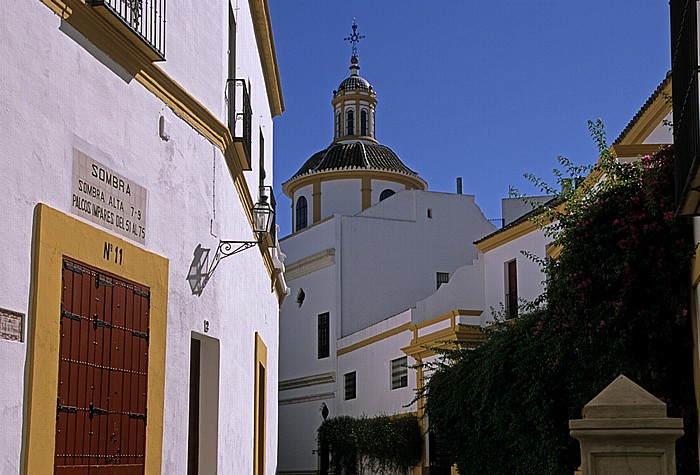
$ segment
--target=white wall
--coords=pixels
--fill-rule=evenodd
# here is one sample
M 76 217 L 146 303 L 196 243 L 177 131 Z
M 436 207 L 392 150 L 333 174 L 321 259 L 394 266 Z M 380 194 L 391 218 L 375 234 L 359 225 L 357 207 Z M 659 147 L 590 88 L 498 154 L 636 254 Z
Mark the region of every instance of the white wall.
M 501 305 L 505 306 L 505 263 L 515 259 L 517 272 L 518 298 L 532 301 L 542 293 L 544 289 L 543 283 L 545 276 L 539 264 L 521 253 L 525 250 L 543 259 L 546 257 L 546 245 L 551 242 L 551 238 L 546 237 L 542 231 L 538 229 L 532 232 L 484 253 L 485 291 L 486 302 L 483 316 L 486 322 L 492 321 L 491 309 L 500 310 Z
M 400 333 L 378 341 L 338 357 L 337 400 L 336 404 L 338 413 L 357 417 L 363 415 L 371 416 L 383 414 L 390 415 L 415 411 L 416 403 L 410 404 L 415 395 L 416 379 L 416 372 L 412 367 L 416 363 L 412 358 L 408 358 L 408 386 L 391 390 L 391 361 L 406 356 L 400 349 L 410 344 L 412 333 L 409 329 Z M 367 339 L 411 321 L 411 311 L 405 311 L 401 313 L 339 340 L 338 343 L 339 349 Z M 356 371 L 356 399 L 344 400 L 344 374 Z
M 210 321 L 208 336 L 221 341 L 218 473 L 251 473 L 253 452 L 254 336 L 257 330 L 268 348 L 267 375 L 267 474 L 276 473 L 277 409 L 278 312 L 276 295 L 270 292 L 270 280 L 258 250 L 251 250 L 222 261 L 201 297 L 192 296 L 186 277 L 196 244 L 215 250 L 219 238 L 244 240 L 252 237 L 247 219 L 220 152 L 136 81 L 126 82 L 59 29 L 60 19 L 37 0 L 7 11 L 0 19 L 0 65 L 4 94 L 0 96 L 0 127 L 3 131 L 3 172 L 0 176 L 0 204 L 6 229 L 3 238 L 4 252 L 0 254 L 0 268 L 14 270 L 0 276 L 0 306 L 28 314 L 34 208 L 41 202 L 70 215 L 72 155 L 74 147 L 148 189 L 146 249 L 169 259 L 169 281 L 162 473 L 181 473 L 187 462 L 188 391 L 190 338 L 192 331 L 202 332 L 204 319 Z M 225 58 L 222 34 L 222 8 L 194 1 L 174 0 L 168 3 L 166 62 L 161 66 L 223 120 Z M 0 386 L 4 410 L 0 414 L 0 473 L 18 473 L 22 440 L 24 376 L 28 344 L 0 340 L 0 355 L 7 384 Z M 272 182 L 272 123 L 259 61 L 253 52 L 240 55 L 239 68 L 251 78 L 256 120 L 267 129 L 268 181 Z M 247 2 L 239 2 L 241 21 L 239 50 L 255 46 Z M 158 138 L 159 116 L 165 115 L 171 123 L 170 141 Z M 257 174 L 248 173 L 253 197 L 257 198 Z M 216 221 L 217 236 L 210 234 L 212 219 Z
M 410 306 L 436 292 L 436 272 L 451 272 L 475 259 L 478 252 L 472 242 L 496 229 L 486 219 L 474 201 L 473 196 L 406 190 L 393 197 L 354 217 L 341 217 L 341 243 L 342 320 L 341 335 L 346 336 Z M 393 220 L 383 213 L 401 201 L 413 212 L 412 200 L 402 200 L 412 194 L 415 196 L 415 221 Z M 432 218 L 427 217 L 428 208 L 432 213 Z M 383 214 L 387 219 L 375 219 Z
M 362 211 L 361 179 L 346 179 L 344 180 L 335 180 L 325 181 L 321 183 L 321 220 L 333 215 L 353 215 Z

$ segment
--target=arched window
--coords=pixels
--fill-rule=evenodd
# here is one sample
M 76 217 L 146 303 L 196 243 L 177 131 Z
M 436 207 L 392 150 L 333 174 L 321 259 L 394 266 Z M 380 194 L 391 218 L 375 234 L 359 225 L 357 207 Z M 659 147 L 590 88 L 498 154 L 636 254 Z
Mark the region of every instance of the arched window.
M 354 128 L 354 110 L 351 108 L 346 111 L 346 135 L 355 135 Z
M 335 124 L 335 134 L 336 138 L 341 136 L 341 116 L 340 111 L 336 111 Z
M 395 194 L 396 193 L 392 190 L 390 189 L 386 189 L 382 191 L 380 195 L 379 200 L 382 201 L 387 198 Z
M 295 231 L 298 231 L 307 227 L 307 202 L 306 197 L 302 196 L 297 199 L 296 210 Z
M 368 110 L 364 108 L 362 109 L 361 110 L 360 122 L 361 130 L 361 135 L 366 136 L 368 135 L 368 129 L 369 123 Z

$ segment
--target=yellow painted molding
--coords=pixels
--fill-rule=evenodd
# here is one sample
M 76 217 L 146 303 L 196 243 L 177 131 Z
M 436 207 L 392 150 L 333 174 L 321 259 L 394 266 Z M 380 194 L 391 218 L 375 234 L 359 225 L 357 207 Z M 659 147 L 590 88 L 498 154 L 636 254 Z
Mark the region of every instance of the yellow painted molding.
M 346 169 L 342 170 L 333 170 L 307 174 L 286 182 L 283 185 L 283 192 L 291 199 L 297 190 L 312 183 L 316 180 L 323 182 L 325 181 L 355 179 L 361 180 L 365 178 L 372 180 L 382 180 L 402 184 L 408 189 L 416 189 L 424 191 L 428 189 L 426 182 L 419 178 L 396 172 L 370 169 Z
M 291 281 L 335 264 L 335 248 L 329 248 L 313 254 L 290 264 L 286 266 L 285 277 L 287 281 Z
M 419 323 L 415 325 L 416 329 L 421 329 L 441 322 L 448 319 L 452 319 L 452 326 L 456 325 L 455 317 L 460 316 L 480 316 L 483 312 L 483 310 L 474 310 L 456 309 L 444 314 Z
M 672 81 L 668 81 L 661 93 L 656 95 L 652 103 L 646 109 L 641 116 L 637 118 L 632 126 L 617 146 L 622 145 L 635 145 L 642 144 L 653 131 L 672 110 L 669 99 L 671 95 L 672 87 Z
M 273 35 L 269 11 L 268 0 L 249 0 L 258 47 L 261 57 L 261 61 L 271 113 L 273 117 L 281 115 L 284 111 L 284 105 L 279 70 L 276 55 Z
M 700 342 L 698 339 L 700 329 L 698 326 L 698 309 L 697 288 L 697 282 L 694 283 L 691 288 L 690 308 L 691 322 L 691 329 L 693 336 L 693 379 L 695 394 L 700 394 Z M 700 398 L 696 398 L 696 409 L 698 409 L 697 418 L 697 423 L 700 423 Z M 698 438 L 698 447 L 700 450 L 700 438 Z
M 364 340 L 337 350 L 337 357 L 346 354 L 382 340 L 401 333 L 405 331 L 410 331 L 412 328 L 411 322 L 407 322 L 399 326 L 380 333 Z
M 691 285 L 693 288 L 700 284 L 700 259 L 698 256 L 698 252 L 696 252 L 692 258 L 691 265 Z
M 539 226 L 535 223 L 529 220 L 526 220 L 512 227 L 499 232 L 488 238 L 476 244 L 477 249 L 483 252 L 487 252 L 510 242 L 516 239 L 538 230 Z
M 312 195 L 313 201 L 313 223 L 318 223 L 321 219 L 321 181 L 316 179 L 313 183 Z
M 411 344 L 401 349 L 406 355 L 421 360 L 437 354 L 436 349 L 444 349 L 457 348 L 457 342 L 466 342 L 467 347 L 471 348 L 475 347 L 487 338 L 480 326 L 476 325 L 470 325 L 458 324 L 451 327 L 445 328 L 423 336 L 413 338 Z
M 79 0 L 40 0 L 55 13 L 68 22 L 82 34 L 133 75 L 138 82 L 172 109 L 175 114 L 184 120 L 222 151 L 231 176 L 252 230 L 253 219 L 251 209 L 254 203 L 246 180 L 243 173 L 248 165 L 247 160 L 237 152 L 231 133 L 227 126 L 172 78 L 156 65 L 138 48 L 99 13 Z M 280 305 L 286 296 L 282 284 L 275 276 L 275 269 L 268 247 L 269 243 L 258 246 Z M 250 0 L 253 2 L 265 4 L 265 12 L 267 8 L 267 0 Z M 274 56 L 274 44 L 271 50 Z
M 168 260 L 118 237 L 40 203 L 35 208 L 33 239 L 33 260 L 30 299 L 27 358 L 28 370 L 26 413 L 24 424 L 25 448 L 22 473 L 46 473 L 54 464 L 60 337 L 60 316 L 62 292 L 62 261 L 65 256 L 148 287 L 150 291 L 147 406 L 149 411 L 146 431 L 145 473 L 160 473 L 162 456 L 164 395 L 168 290 Z M 122 264 L 104 258 L 105 242 L 123 249 Z
M 633 144 L 629 145 L 615 145 L 611 147 L 611 152 L 617 157 L 625 158 L 628 157 L 635 158 L 639 156 L 653 155 L 661 149 L 661 148 L 667 144 Z
M 265 447 L 259 448 L 259 440 L 266 441 L 266 431 L 267 417 L 263 417 L 264 426 L 260 427 L 260 411 L 263 411 L 264 416 L 266 412 L 267 400 L 266 395 L 267 389 L 267 347 L 257 331 L 255 335 L 254 392 L 254 422 L 253 455 L 253 471 L 254 475 L 263 475 L 265 472 Z M 260 382 L 260 366 L 265 370 L 265 381 Z M 260 392 L 263 391 L 262 397 L 264 404 L 260 408 Z M 262 455 L 262 461 L 259 460 Z
M 371 185 L 371 178 L 363 176 L 361 184 L 362 202 L 362 209 L 365 210 L 371 206 L 371 194 L 372 190 Z

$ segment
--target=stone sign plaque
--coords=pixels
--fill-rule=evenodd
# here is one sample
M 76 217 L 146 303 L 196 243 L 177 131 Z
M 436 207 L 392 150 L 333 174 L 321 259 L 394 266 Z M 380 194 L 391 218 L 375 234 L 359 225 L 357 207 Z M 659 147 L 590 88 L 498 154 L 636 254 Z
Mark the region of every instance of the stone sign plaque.
M 7 340 L 22 342 L 23 340 L 23 328 L 24 314 L 0 308 L 0 338 Z
M 73 149 L 72 198 L 71 212 L 77 215 L 139 243 L 145 244 L 146 228 L 147 190 L 141 186 L 105 166 L 78 150 Z

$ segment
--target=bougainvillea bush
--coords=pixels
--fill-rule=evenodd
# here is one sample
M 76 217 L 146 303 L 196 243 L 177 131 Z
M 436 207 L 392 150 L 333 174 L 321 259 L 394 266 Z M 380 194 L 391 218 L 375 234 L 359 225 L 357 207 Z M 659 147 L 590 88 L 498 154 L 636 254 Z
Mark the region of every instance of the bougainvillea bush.
M 543 210 L 539 217 L 545 222 L 554 221 L 554 244 L 563 246 L 558 260 L 546 264 L 547 285 L 540 303 L 514 322 L 498 326 L 483 345 L 474 350 L 453 350 L 428 383 L 426 391 L 429 422 L 438 429 L 462 475 L 487 473 L 495 474 L 571 473 L 580 464 L 579 443 L 569 436 L 568 419 L 580 419 L 582 407 L 622 373 L 668 404 L 669 417 L 683 417 L 685 434 L 677 443 L 677 466 L 679 475 L 697 474 L 697 421 L 692 374 L 693 353 L 689 309 L 689 265 L 695 249 L 688 223 L 674 214 L 673 179 L 673 150 L 669 147 L 629 165 L 618 163 L 607 151 L 601 126 L 593 124 L 592 131 L 603 156 L 594 171 L 599 180 L 587 180 L 575 190 L 569 190 L 556 209 Z

